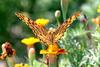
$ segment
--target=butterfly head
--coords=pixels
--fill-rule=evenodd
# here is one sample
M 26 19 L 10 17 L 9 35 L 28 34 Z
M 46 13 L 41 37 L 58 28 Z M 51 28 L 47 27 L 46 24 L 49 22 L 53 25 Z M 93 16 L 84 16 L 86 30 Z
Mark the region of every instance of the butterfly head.
M 51 27 L 49 29 L 50 32 L 55 32 L 56 29 Z

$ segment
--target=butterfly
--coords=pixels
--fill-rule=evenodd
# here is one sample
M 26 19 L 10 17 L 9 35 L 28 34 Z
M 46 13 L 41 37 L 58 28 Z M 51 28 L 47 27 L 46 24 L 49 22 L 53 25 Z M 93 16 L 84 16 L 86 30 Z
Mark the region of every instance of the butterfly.
M 41 26 L 35 23 L 36 22 L 31 19 L 27 17 L 23 14 L 18 12 L 15 13 L 15 14 L 19 19 L 23 21 L 31 28 L 33 32 L 36 36 L 36 37 L 40 39 L 41 42 L 47 45 L 54 44 L 58 42 L 58 41 L 63 35 L 66 30 L 66 28 L 70 26 L 75 19 L 79 16 L 80 16 L 80 12 L 75 13 L 75 14 L 70 17 L 60 25 L 57 29 L 49 28 L 49 30 L 48 30 L 43 26 Z
M 2 60 L 6 58 L 7 56 L 10 57 L 16 54 L 15 48 L 14 50 L 9 42 L 6 42 L 2 44 L 2 54 L 0 54 L 0 59 Z

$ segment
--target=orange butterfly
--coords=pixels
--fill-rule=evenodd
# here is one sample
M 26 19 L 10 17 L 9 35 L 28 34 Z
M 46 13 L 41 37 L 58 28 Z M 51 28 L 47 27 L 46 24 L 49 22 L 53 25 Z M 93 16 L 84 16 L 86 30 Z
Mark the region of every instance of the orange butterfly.
M 18 13 L 15 13 L 18 18 L 19 16 L 19 19 L 23 20 L 32 30 L 37 37 L 38 38 L 42 41 L 41 42 L 45 43 L 47 45 L 53 44 L 57 43 L 57 42 L 63 35 L 66 30 L 67 26 L 68 28 L 70 24 L 71 25 L 74 20 L 79 16 L 80 16 L 80 12 L 78 12 L 73 15 L 69 18 L 61 25 L 56 29 L 51 29 L 51 27 L 48 31 L 44 26 L 41 26 L 35 23 L 32 19 L 28 18 L 24 15 L 22 13 L 16 12 Z
M 16 51 L 14 50 L 9 42 L 6 42 L 2 44 L 2 54 L 0 54 L 0 59 L 2 60 L 6 58 L 8 55 L 9 57 L 12 56 L 16 54 Z

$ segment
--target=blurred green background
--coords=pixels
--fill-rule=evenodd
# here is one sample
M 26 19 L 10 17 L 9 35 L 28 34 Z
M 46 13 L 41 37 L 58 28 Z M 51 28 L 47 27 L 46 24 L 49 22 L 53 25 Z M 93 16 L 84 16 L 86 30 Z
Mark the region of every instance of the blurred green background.
M 28 14 L 33 20 L 36 20 L 38 18 L 46 18 L 50 20 L 50 22 L 48 26 L 47 24 L 47 27 L 51 27 L 49 26 L 55 27 L 57 26 L 57 24 L 56 20 L 55 15 L 54 16 L 56 10 L 61 10 L 61 1 L 59 0 L 0 0 L 0 46 L 3 45 L 1 44 L 7 41 L 11 43 L 16 50 L 17 51 L 17 55 L 20 57 L 24 54 L 26 54 L 26 50 L 25 52 L 26 46 L 22 45 L 20 41 L 24 38 L 27 37 L 33 36 L 33 34 L 30 28 L 24 23 L 15 16 L 15 12 L 21 12 L 19 11 L 26 13 L 24 14 Z M 100 0 L 67 0 L 68 2 L 67 4 L 66 2 L 66 7 L 68 7 L 67 10 L 67 15 L 66 13 L 67 18 L 74 13 L 78 11 L 81 11 L 86 14 L 89 20 L 88 21 L 89 24 L 94 24 L 92 23 L 91 23 L 91 19 L 97 16 L 99 13 L 96 12 L 98 4 L 100 4 Z M 63 21 L 62 16 L 61 14 L 60 20 L 61 24 Z M 0 47 L 0 54 L 2 52 Z

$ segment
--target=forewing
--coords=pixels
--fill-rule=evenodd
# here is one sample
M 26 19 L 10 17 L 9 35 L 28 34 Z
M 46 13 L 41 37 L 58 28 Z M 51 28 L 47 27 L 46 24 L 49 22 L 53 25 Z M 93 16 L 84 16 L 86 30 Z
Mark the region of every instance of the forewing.
M 21 13 L 18 13 L 17 11 L 16 16 L 20 18 L 18 19 L 21 19 L 23 21 L 31 28 L 33 32 L 37 37 L 38 38 L 39 38 L 42 43 L 48 44 L 49 39 L 48 41 L 47 39 L 47 35 L 46 37 L 47 33 L 47 30 L 42 26 L 38 25 L 35 23 L 34 22 L 34 21 L 29 18 L 26 17 L 26 16 Z
M 80 15 L 80 12 L 78 12 L 76 13 L 66 20 L 63 24 L 58 27 L 54 33 L 54 42 L 57 42 L 63 35 L 66 30 L 66 28 L 70 26 L 75 19 Z

